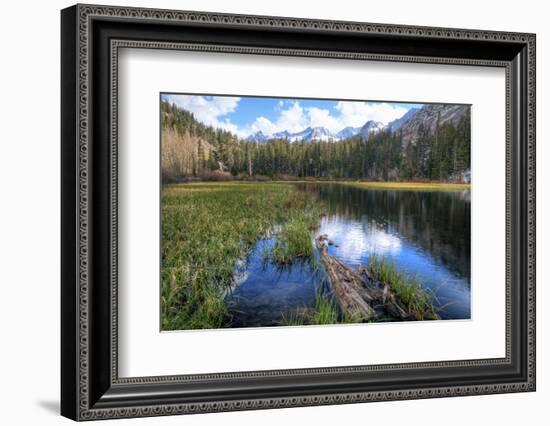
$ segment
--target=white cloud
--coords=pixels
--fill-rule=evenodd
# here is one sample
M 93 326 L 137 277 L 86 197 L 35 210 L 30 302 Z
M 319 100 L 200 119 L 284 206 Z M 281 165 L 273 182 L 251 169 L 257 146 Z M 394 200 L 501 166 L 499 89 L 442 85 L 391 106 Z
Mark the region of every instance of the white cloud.
M 309 126 L 309 123 L 304 111 L 299 102 L 296 101 L 291 104 L 289 108 L 281 110 L 280 114 L 275 123 L 276 127 L 281 130 L 287 130 L 290 132 L 298 132 Z
M 286 130 L 290 132 L 298 132 L 308 127 L 310 122 L 304 110 L 297 100 L 291 103 L 288 108 L 280 110 L 279 114 L 275 122 L 274 122 L 263 116 L 257 117 L 253 123 L 242 130 L 242 133 L 247 134 L 251 134 L 260 131 L 267 135 Z
M 356 127 L 364 125 L 366 121 L 372 120 L 381 122 L 385 124 L 389 123 L 391 121 L 401 117 L 409 110 L 401 106 L 393 105 L 389 103 L 375 103 L 351 101 L 338 101 L 334 109 L 338 111 L 339 120 L 343 127 L 350 126 Z
M 260 131 L 265 134 L 269 135 L 277 132 L 278 130 L 277 126 L 265 117 L 261 116 L 256 118 L 256 120 L 248 127 L 242 130 L 245 133 L 252 134 Z
M 203 96 L 189 95 L 163 95 L 163 100 L 176 104 L 177 106 L 193 113 L 196 119 L 204 124 L 212 126 L 216 128 L 221 128 L 240 135 L 238 126 L 232 123 L 228 118 L 222 119 L 221 117 L 236 110 L 240 97 L 215 96 L 207 98 Z
M 334 133 L 340 131 L 344 127 L 338 117 L 333 116 L 328 109 L 323 109 L 315 107 L 306 108 L 307 117 L 309 122 L 309 126 L 314 127 L 324 127 L 328 129 Z

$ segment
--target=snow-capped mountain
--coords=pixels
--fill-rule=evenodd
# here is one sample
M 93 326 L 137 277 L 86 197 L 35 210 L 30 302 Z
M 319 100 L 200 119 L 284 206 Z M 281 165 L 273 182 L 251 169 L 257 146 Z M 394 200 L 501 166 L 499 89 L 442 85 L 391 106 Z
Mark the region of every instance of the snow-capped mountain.
M 267 142 L 270 138 L 270 137 L 266 135 L 261 131 L 257 131 L 257 132 L 250 135 L 245 139 L 248 142 L 254 142 L 263 143 Z
M 286 130 L 282 132 L 274 133 L 271 138 L 287 139 L 292 142 L 301 141 L 309 142 L 312 141 L 336 141 L 340 139 L 329 131 L 329 130 L 323 127 L 309 127 L 299 132 L 291 133 Z
M 313 140 L 326 141 L 334 141 L 339 139 L 334 135 L 327 129 L 323 127 L 315 127 L 313 128 L 309 128 L 305 131 L 310 130 L 304 135 L 303 139 L 307 141 Z
M 278 132 L 271 135 L 272 138 L 277 139 L 289 139 L 291 135 L 291 133 L 286 130 L 283 131 L 279 132 Z
M 358 133 L 358 134 L 363 140 L 368 141 L 370 134 L 378 132 L 384 129 L 385 125 L 381 122 L 370 120 L 369 119 L 362 127 Z
M 361 129 L 361 127 L 354 127 L 348 126 L 336 133 L 336 137 L 340 139 L 345 139 L 350 138 L 358 134 Z
M 348 126 L 334 134 L 325 127 L 310 127 L 298 132 L 290 132 L 286 130 L 274 133 L 270 135 L 264 134 L 261 130 L 246 137 L 246 141 L 264 143 L 272 139 L 285 139 L 291 142 L 302 141 L 306 142 L 317 141 L 322 141 L 335 142 L 357 136 L 362 138 L 366 142 L 371 134 L 384 130 L 395 132 L 401 129 L 405 130 L 414 125 L 419 117 L 426 115 L 426 111 L 431 106 L 425 106 L 421 108 L 411 108 L 401 117 L 392 121 L 386 125 L 382 122 L 371 120 L 366 121 L 364 125 L 359 127 Z

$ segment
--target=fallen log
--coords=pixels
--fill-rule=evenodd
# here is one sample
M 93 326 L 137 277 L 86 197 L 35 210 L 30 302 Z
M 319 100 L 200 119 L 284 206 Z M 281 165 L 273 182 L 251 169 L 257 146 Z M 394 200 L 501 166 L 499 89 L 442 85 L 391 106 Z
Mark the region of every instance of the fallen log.
M 395 320 L 408 320 L 441 319 L 438 315 L 421 314 L 410 312 L 407 308 L 391 290 L 388 285 L 378 282 L 372 275 L 366 267 L 362 267 L 357 271 L 345 265 L 335 257 L 328 253 L 329 238 L 324 233 L 316 238 L 316 246 L 326 270 L 331 285 L 334 290 L 337 301 L 343 313 L 350 317 L 355 322 L 361 322 L 390 317 Z
M 371 298 L 364 290 L 361 276 L 354 270 L 344 265 L 336 258 L 328 254 L 327 244 L 327 240 L 326 236 L 322 235 L 316 238 L 316 245 L 323 263 L 327 272 L 328 277 L 333 289 L 338 303 L 343 313 L 355 322 L 365 322 L 374 319 L 376 314 L 369 302 Z

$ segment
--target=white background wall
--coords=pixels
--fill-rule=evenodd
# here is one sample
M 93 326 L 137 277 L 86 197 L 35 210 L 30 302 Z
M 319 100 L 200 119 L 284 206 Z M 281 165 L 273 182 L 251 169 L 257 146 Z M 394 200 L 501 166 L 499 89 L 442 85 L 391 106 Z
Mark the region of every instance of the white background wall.
M 13 0 L 2 4 L 0 86 L 0 193 L 2 202 L 0 206 L 0 417 L 2 424 L 69 424 L 68 420 L 58 416 L 59 392 L 59 202 L 59 61 L 59 9 L 71 5 L 68 1 L 54 0 L 46 2 Z M 102 4 L 117 4 L 137 6 L 406 24 L 533 32 L 537 33 L 538 181 L 537 197 L 538 309 L 538 389 L 536 393 L 442 399 L 201 415 L 178 417 L 109 421 L 101 424 L 165 424 L 212 425 L 303 424 L 330 425 L 354 422 L 391 425 L 395 424 L 420 425 L 434 424 L 465 425 L 486 422 L 496 425 L 513 425 L 531 421 L 535 424 L 545 424 L 549 413 L 550 387 L 549 351 L 550 319 L 547 308 L 550 303 L 548 284 L 550 269 L 549 200 L 544 188 L 550 186 L 550 172 L 545 163 L 550 159 L 548 117 L 550 113 L 548 82 L 550 74 L 550 34 L 544 0 L 505 1 L 464 0 L 455 2 L 394 0 L 371 2 L 352 0 L 322 1 L 318 0 L 296 1 L 209 0 L 113 1 L 104 0 Z

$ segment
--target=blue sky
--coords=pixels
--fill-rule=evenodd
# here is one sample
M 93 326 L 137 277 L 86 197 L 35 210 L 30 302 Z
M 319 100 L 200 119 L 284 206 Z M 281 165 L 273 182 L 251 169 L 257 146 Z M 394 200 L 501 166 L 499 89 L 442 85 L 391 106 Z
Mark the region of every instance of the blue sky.
M 370 120 L 379 121 L 385 124 L 405 114 L 410 108 L 423 106 L 420 104 L 387 102 L 342 101 L 280 98 L 246 97 L 190 95 L 170 94 L 161 94 L 162 99 L 194 113 L 195 117 L 205 124 L 231 131 L 241 137 L 245 137 L 260 130 L 267 136 L 280 131 L 298 132 L 308 127 L 325 127 L 335 133 L 348 126 L 359 127 Z

